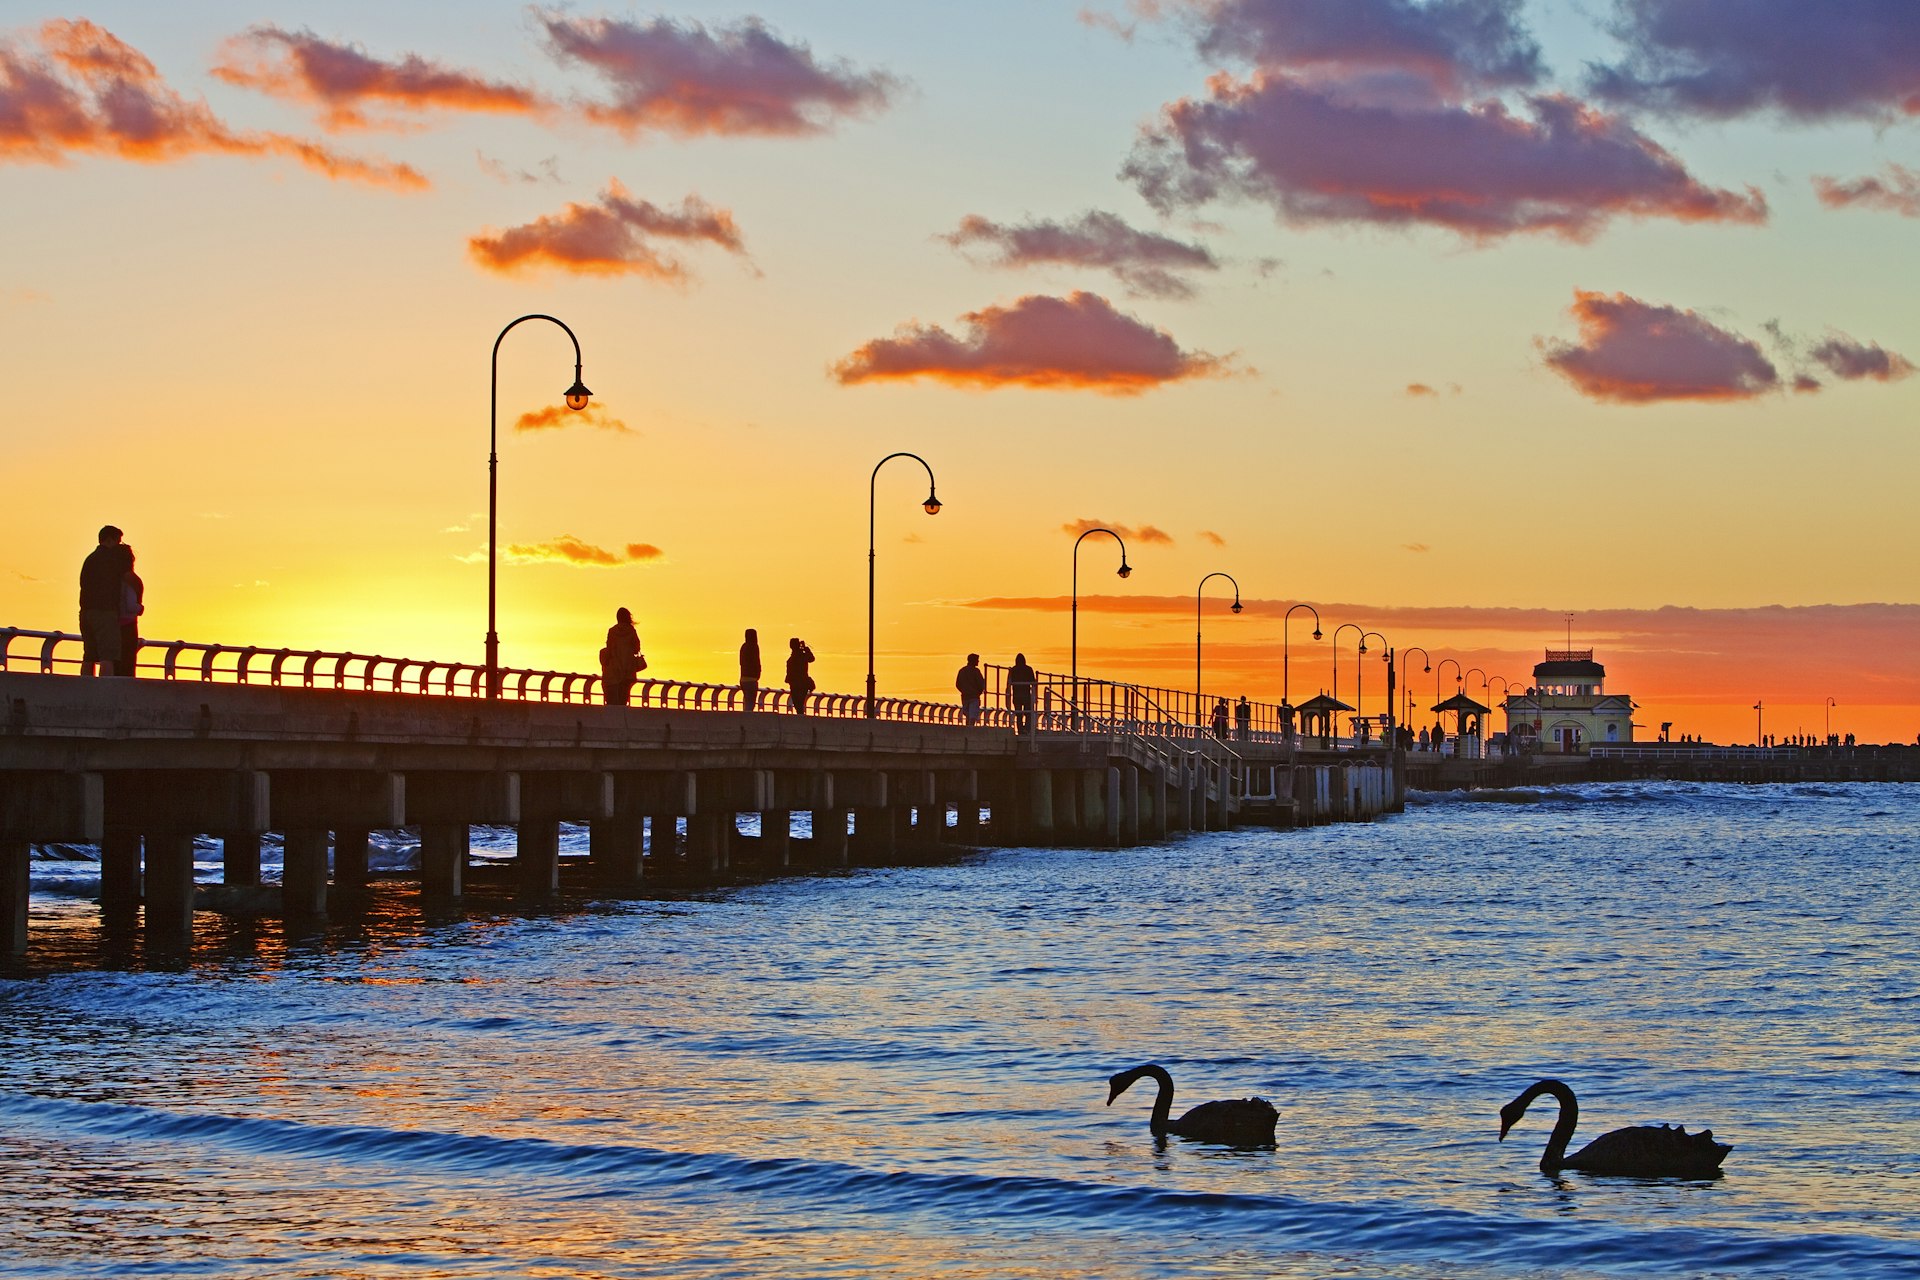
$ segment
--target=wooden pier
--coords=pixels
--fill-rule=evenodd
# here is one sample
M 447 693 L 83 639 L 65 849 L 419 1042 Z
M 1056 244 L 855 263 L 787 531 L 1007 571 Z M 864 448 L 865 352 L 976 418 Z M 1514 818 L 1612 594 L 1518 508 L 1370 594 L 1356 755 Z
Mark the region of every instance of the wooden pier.
M 260 887 L 262 836 L 277 832 L 285 855 L 277 908 L 289 918 L 324 916 L 331 894 L 367 883 L 369 832 L 406 827 L 419 835 L 421 893 L 456 900 L 466 886 L 471 828 L 487 823 L 515 829 L 515 882 L 532 898 L 558 891 L 562 822 L 588 824 L 592 880 L 612 890 L 664 876 L 692 880 L 801 866 L 837 867 L 951 847 L 1045 845 L 1117 846 L 1253 822 L 1278 827 L 1372 817 L 1404 805 L 1404 755 L 1383 750 L 1312 753 L 1285 741 L 1173 737 L 1104 721 L 1050 717 L 1024 737 L 1005 724 L 964 726 L 954 708 L 938 707 L 921 719 L 866 719 L 840 701 L 831 716 L 471 696 L 407 691 L 173 679 L 90 679 L 62 673 L 0 671 L 0 956 L 27 949 L 30 845 L 62 841 L 99 845 L 102 911 L 128 918 L 140 912 L 150 947 L 188 948 L 195 910 L 223 900 L 194 883 L 195 837 L 219 839 L 226 887 Z M 738 817 L 757 814 L 760 836 L 742 835 Z M 794 814 L 810 814 L 810 837 L 793 836 Z

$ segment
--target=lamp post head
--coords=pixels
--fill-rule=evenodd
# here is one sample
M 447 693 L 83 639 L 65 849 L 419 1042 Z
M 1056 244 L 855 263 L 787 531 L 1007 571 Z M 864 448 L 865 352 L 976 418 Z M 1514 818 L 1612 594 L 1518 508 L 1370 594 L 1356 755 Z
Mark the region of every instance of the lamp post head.
M 928 515 L 937 515 L 942 508 L 942 504 L 931 489 L 929 495 L 923 504 L 923 508 Z
M 1368 650 L 1362 641 L 1358 649 L 1358 653 L 1362 655 L 1366 654 Z
M 1231 606 L 1231 612 L 1238 614 L 1243 611 L 1243 605 L 1237 598 Z
M 1317 625 L 1316 628 L 1312 634 L 1312 639 L 1319 640 L 1323 638 L 1322 632 Z
M 1432 669 L 1430 665 L 1423 667 L 1423 673 L 1431 673 Z
M 1131 567 L 1123 561 L 1117 571 L 1117 576 L 1123 579 L 1130 577 L 1132 571 Z
M 564 394 L 567 407 L 571 410 L 577 411 L 585 409 L 588 405 L 592 394 L 577 375 L 575 381 Z

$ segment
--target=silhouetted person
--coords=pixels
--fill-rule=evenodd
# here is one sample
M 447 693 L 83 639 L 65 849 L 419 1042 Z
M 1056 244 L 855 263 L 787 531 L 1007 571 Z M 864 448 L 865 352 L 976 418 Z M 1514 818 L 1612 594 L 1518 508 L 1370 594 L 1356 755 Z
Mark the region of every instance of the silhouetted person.
M 1016 653 L 1013 666 L 1007 671 L 1006 696 L 1015 724 L 1016 734 L 1023 737 L 1034 731 L 1034 708 L 1038 681 L 1036 672 L 1028 663 L 1023 653 Z
M 744 633 L 744 639 L 739 649 L 739 681 L 743 696 L 742 709 L 748 711 L 757 710 L 758 686 L 763 669 L 756 628 L 747 628 Z
M 632 688 L 645 664 L 638 635 L 629 609 L 622 607 L 617 610 L 615 625 L 608 629 L 606 644 L 600 653 L 605 699 L 607 705 L 628 705 Z
M 1250 741 L 1252 728 L 1252 707 L 1247 697 L 1243 694 L 1234 706 L 1234 714 L 1237 737 L 1243 741 Z
M 1216 738 L 1224 740 L 1228 737 L 1229 717 L 1229 707 L 1226 699 L 1222 697 L 1217 700 L 1211 714 L 1211 731 Z
M 1433 729 L 1431 739 L 1433 751 L 1440 754 L 1443 750 L 1446 734 L 1441 724 L 1437 723 Z
M 807 700 L 816 687 L 808 667 L 815 661 L 815 656 L 808 645 L 798 637 L 790 638 L 790 652 L 786 662 L 785 677 L 789 689 L 790 703 L 796 715 L 805 715 Z
M 134 570 L 135 552 L 122 544 L 126 554 L 127 567 L 121 590 L 121 601 L 118 619 L 120 657 L 116 668 L 119 673 L 129 677 L 137 676 L 137 656 L 141 643 L 139 635 L 139 620 L 144 611 L 144 583 Z
M 1423 752 L 1429 750 L 1430 740 L 1429 731 L 1424 727 L 1419 731 L 1418 740 L 1418 749 Z
M 131 554 L 122 544 L 122 530 L 108 524 L 98 531 L 98 546 L 84 559 L 79 576 L 79 622 L 83 642 L 82 675 L 113 676 L 120 658 L 120 616 L 126 575 L 131 569 Z
M 969 726 L 978 725 L 981 716 L 982 702 L 987 685 L 985 674 L 979 665 L 980 655 L 976 653 L 969 653 L 966 659 L 966 664 L 957 672 L 955 686 L 961 697 L 961 705 L 965 722 Z

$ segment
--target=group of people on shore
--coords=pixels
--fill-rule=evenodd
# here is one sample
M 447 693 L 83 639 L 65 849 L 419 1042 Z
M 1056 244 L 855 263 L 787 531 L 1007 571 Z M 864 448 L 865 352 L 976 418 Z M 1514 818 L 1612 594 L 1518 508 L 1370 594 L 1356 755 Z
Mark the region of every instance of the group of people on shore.
M 136 676 L 140 618 L 144 611 L 144 583 L 135 570 L 135 554 L 118 527 L 106 524 L 98 532 L 98 546 L 84 559 L 79 576 L 79 619 L 83 650 L 81 673 L 87 676 Z

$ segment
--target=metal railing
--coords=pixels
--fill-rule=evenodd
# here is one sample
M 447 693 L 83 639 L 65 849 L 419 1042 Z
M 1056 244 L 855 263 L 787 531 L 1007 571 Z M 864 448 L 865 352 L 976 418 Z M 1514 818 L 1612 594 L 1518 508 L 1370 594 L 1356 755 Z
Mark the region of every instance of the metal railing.
M 1250 729 L 1232 726 L 1224 739 L 1215 733 L 1198 694 L 1179 691 L 1042 672 L 1031 716 L 1036 733 L 1136 739 L 1166 758 L 1233 777 L 1244 773 L 1246 763 L 1233 744 L 1292 748 L 1325 743 L 1339 749 L 1357 745 L 1351 738 L 1306 738 L 1293 731 L 1274 704 L 1254 704 Z M 169 681 L 392 693 L 480 700 L 486 698 L 485 665 L 347 652 L 228 645 L 182 640 L 140 640 L 131 675 Z M 79 675 L 83 664 L 82 638 L 78 633 L 0 627 L 0 672 L 30 670 L 40 674 Z M 498 672 L 503 701 L 599 705 L 605 698 L 600 674 L 505 667 Z M 736 684 L 641 678 L 629 692 L 632 707 L 692 711 L 745 711 L 745 691 Z M 960 705 L 921 699 L 883 697 L 875 699 L 875 719 L 956 726 L 966 722 Z M 977 723 L 1000 730 L 1015 728 L 1015 714 L 1006 699 L 1006 667 L 988 666 L 989 690 Z M 806 700 L 806 713 L 834 719 L 865 718 L 865 698 L 861 694 L 814 691 Z M 756 711 L 792 712 L 791 691 L 770 685 L 758 691 Z
M 486 697 L 484 665 L 332 651 L 243 647 L 188 641 L 142 640 L 137 651 L 132 675 L 176 681 L 381 692 L 477 699 Z M 0 627 L 0 672 L 28 669 L 40 674 L 78 675 L 82 668 L 82 638 L 76 633 Z M 499 672 L 502 700 L 593 704 L 603 701 L 602 678 L 597 674 L 507 667 Z M 632 687 L 630 706 L 677 710 L 744 711 L 744 690 L 736 685 L 642 678 Z M 960 706 L 902 697 L 876 700 L 878 719 L 939 724 L 964 724 Z M 832 718 L 864 718 L 865 698 L 853 693 L 814 692 L 806 701 L 807 713 Z M 792 711 L 792 697 L 785 688 L 771 687 L 759 690 L 757 709 L 772 712 Z M 1010 728 L 1011 717 L 1003 708 L 982 709 L 981 724 Z M 11 646 L 26 641 L 22 652 Z

